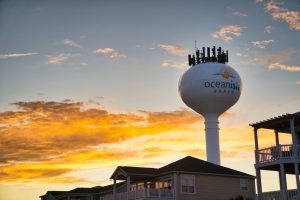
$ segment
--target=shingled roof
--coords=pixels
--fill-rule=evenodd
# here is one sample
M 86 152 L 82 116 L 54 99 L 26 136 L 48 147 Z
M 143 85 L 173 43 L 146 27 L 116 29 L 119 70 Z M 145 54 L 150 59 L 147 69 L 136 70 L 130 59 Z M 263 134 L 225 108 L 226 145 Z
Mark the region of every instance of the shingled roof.
M 254 176 L 235 170 L 225 167 L 208 162 L 191 156 L 188 156 L 184 158 L 169 164 L 163 167 L 158 170 L 158 174 L 162 174 L 172 172 L 183 172 L 196 173 L 207 174 L 222 175 L 237 176 L 241 176 L 254 178 Z
M 287 114 L 272 118 L 254 123 L 250 124 L 253 128 L 259 129 L 260 128 L 277 130 L 282 133 L 291 133 L 290 124 L 290 120 L 293 119 L 294 121 L 295 129 L 298 130 L 300 129 L 300 112 L 296 112 L 298 113 L 290 114 L 287 113 Z
M 80 194 L 86 193 L 90 193 L 88 194 L 95 193 L 100 193 L 103 189 L 103 187 L 99 186 L 94 186 L 96 187 L 88 188 L 76 188 L 72 190 L 69 191 L 69 193 L 82 193 Z
M 155 168 L 131 167 L 125 166 L 119 166 L 115 171 L 111 177 L 111 179 L 112 179 L 117 176 L 118 172 L 121 170 L 127 174 L 125 175 L 134 176 L 139 176 L 137 177 L 143 176 L 145 177 L 158 176 L 169 173 L 174 172 L 182 172 L 195 173 L 216 175 L 235 176 L 239 176 L 246 177 L 255 178 L 254 176 L 235 170 L 225 167 L 208 162 L 191 156 L 186 157 L 157 169 Z

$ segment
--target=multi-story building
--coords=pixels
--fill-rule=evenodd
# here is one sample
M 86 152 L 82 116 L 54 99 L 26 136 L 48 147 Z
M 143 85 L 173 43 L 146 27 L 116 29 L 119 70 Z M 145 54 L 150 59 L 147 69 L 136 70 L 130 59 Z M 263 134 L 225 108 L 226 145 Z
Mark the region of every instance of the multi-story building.
M 266 120 L 257 123 L 249 124 L 254 128 L 255 148 L 255 158 L 256 162 L 255 164 L 257 183 L 258 200 L 300 200 L 300 189 L 299 174 L 300 152 L 300 112 L 293 114 L 288 114 Z M 262 192 L 261 170 L 277 171 L 279 175 L 280 190 L 271 192 Z M 275 146 L 270 146 L 266 148 L 260 149 L 259 144 L 258 129 L 269 129 L 274 130 L 274 134 Z M 297 188 L 289 191 L 287 187 L 286 174 L 290 174 L 295 175 L 295 180 Z M 281 144 L 279 134 L 291 134 L 291 140 L 289 144 Z
M 255 200 L 255 191 L 254 176 L 238 171 L 208 162 L 189 156 L 184 158 L 160 168 L 131 167 L 125 166 L 118 166 L 111 177 L 113 184 L 105 187 L 96 187 L 90 191 L 90 196 L 87 189 L 77 189 L 66 192 L 48 192 L 45 196 L 41 196 L 41 200 L 97 200 L 100 198 L 100 200 L 227 200 L 241 195 L 244 199 Z

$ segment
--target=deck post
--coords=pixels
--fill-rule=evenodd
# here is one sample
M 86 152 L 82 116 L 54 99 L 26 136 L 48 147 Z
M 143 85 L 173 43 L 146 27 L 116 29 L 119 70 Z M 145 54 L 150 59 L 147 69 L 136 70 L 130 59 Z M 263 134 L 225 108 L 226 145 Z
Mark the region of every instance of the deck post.
M 255 164 L 256 172 L 257 189 L 258 199 L 261 200 L 262 200 L 262 189 L 261 178 L 261 174 L 260 170 L 258 166 L 259 162 L 259 157 L 258 153 L 259 149 L 258 140 L 258 132 L 257 134 L 258 129 L 256 128 L 254 128 L 254 132 L 255 148 L 255 156 L 256 166 Z
M 256 167 L 256 174 L 257 188 L 258 200 L 263 200 L 262 197 L 262 189 L 261 178 L 261 174 L 260 169 L 257 168 L 257 165 Z
M 255 147 L 255 154 L 256 164 L 260 163 L 259 162 L 258 152 L 259 148 L 258 141 L 258 137 L 257 128 L 254 128 L 254 133 Z
M 292 136 L 292 144 L 293 154 L 293 158 L 296 159 L 298 153 L 297 142 L 297 137 L 295 129 L 294 119 L 290 119 L 290 128 Z
M 294 163 L 295 174 L 296 178 L 297 193 L 297 199 L 300 199 L 300 187 L 299 172 L 299 164 L 298 163 Z
M 282 188 L 281 190 L 282 194 L 282 198 L 283 200 L 287 200 L 287 189 L 286 176 L 284 167 L 284 163 L 280 163 L 280 172 L 281 180 Z
M 277 129 L 273 132 L 275 132 L 276 146 L 278 149 L 279 143 L 279 134 L 278 136 L 279 131 Z
M 115 200 L 116 198 L 116 180 L 114 177 L 113 182 L 113 199 Z
M 130 176 L 127 176 L 127 200 L 129 200 L 130 186 Z
M 274 129 L 275 134 L 276 146 L 277 155 L 280 159 L 281 157 L 281 149 L 279 141 L 279 136 L 278 134 L 279 132 L 277 128 L 275 131 Z M 280 190 L 282 190 L 282 185 L 280 172 L 278 172 L 279 180 Z
M 295 174 L 296 178 L 297 192 L 298 200 L 300 197 L 300 191 L 299 174 L 299 166 L 297 162 L 296 161 L 298 157 L 298 153 L 299 149 L 297 142 L 298 140 L 295 129 L 294 119 L 290 119 L 290 128 L 292 136 L 292 143 L 293 155 L 293 159 L 295 163 L 294 164 Z

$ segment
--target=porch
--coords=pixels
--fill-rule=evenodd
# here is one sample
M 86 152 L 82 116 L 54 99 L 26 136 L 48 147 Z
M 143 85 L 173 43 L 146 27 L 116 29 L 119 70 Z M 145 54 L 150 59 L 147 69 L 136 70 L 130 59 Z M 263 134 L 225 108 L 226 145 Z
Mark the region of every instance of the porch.
M 100 198 L 100 200 L 137 200 L 135 199 L 144 200 L 170 200 L 174 199 L 174 190 L 172 189 L 160 189 L 148 188 L 144 188 L 142 189 L 137 190 L 133 191 L 128 192 L 130 193 L 124 192 L 123 192 L 115 194 L 115 198 L 114 199 L 114 194 L 110 194 Z
M 285 199 L 283 197 L 283 192 L 281 191 L 273 191 L 269 192 L 265 192 L 261 194 L 261 198 L 258 197 L 260 196 L 257 196 L 257 199 L 270 200 L 281 200 Z M 295 189 L 293 190 L 288 190 L 287 193 L 287 200 L 297 200 L 297 190 Z
M 300 147 L 299 145 L 295 145 L 295 152 L 292 144 L 284 145 L 278 144 L 278 146 L 274 146 L 258 150 L 256 153 L 258 154 L 258 164 L 280 161 L 285 162 L 292 162 L 294 158 L 295 159 L 299 159 L 300 157 Z M 294 156 L 295 153 L 295 158 Z

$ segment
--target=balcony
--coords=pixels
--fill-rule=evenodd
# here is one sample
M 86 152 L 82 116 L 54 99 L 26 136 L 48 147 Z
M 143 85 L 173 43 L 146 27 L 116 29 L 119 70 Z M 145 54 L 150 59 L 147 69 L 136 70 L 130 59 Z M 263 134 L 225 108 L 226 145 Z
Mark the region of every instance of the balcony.
M 263 200 L 282 200 L 283 198 L 283 193 L 280 191 L 273 191 L 271 192 L 266 192 L 262 193 L 261 198 Z M 287 193 L 287 200 L 297 200 L 297 191 L 296 189 L 294 190 L 288 190 Z M 257 199 L 259 199 L 258 197 Z
M 258 161 L 260 161 L 256 164 L 262 164 L 272 162 L 281 161 L 283 162 L 288 161 L 286 162 L 292 161 L 293 158 L 300 158 L 300 146 L 298 145 L 297 144 L 296 151 L 296 156 L 294 157 L 293 146 L 294 145 L 277 145 L 279 146 L 275 146 L 263 149 L 257 151 L 258 157 Z
M 115 199 L 113 194 L 110 194 L 100 198 L 100 200 L 126 200 L 128 196 L 128 200 L 136 200 L 136 199 L 143 200 L 151 199 L 152 200 L 170 200 L 174 199 L 174 190 L 172 189 L 163 189 L 145 188 L 143 189 L 142 189 L 134 191 L 130 191 L 128 195 L 127 194 L 127 192 L 118 193 L 115 195 Z

